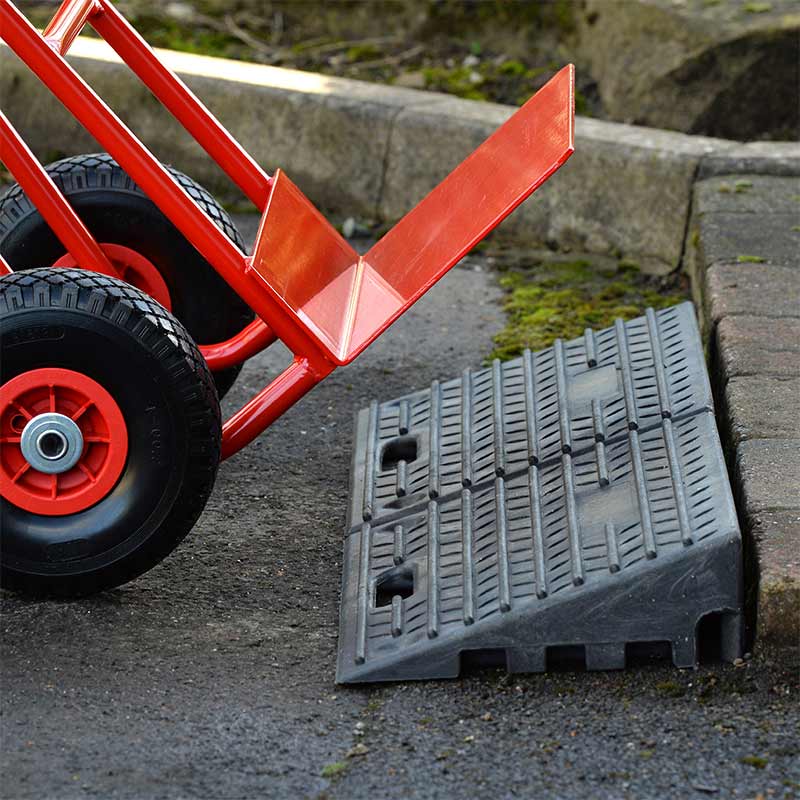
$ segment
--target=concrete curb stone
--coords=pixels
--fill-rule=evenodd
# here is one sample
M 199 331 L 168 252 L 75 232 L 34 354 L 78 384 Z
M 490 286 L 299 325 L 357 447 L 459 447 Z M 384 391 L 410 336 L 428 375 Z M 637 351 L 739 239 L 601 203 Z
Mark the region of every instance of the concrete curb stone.
M 800 231 L 795 230 L 800 218 L 800 182 L 795 164 L 778 176 L 769 164 L 762 173 L 716 175 L 697 182 L 693 193 L 693 212 L 688 236 L 686 262 L 703 317 L 712 355 L 712 376 L 716 385 L 721 433 L 727 452 L 744 533 L 755 546 L 758 560 L 758 635 L 795 644 L 800 636 L 800 416 Z

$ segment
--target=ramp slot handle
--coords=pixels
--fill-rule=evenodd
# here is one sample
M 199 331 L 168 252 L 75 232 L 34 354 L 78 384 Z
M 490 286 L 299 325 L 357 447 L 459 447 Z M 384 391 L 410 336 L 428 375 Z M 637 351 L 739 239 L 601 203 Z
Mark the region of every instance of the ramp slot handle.
M 568 401 L 566 383 L 566 367 L 563 340 L 557 339 L 554 345 L 554 354 L 556 385 L 556 397 L 559 414 L 559 427 L 561 440 L 562 458 L 563 486 L 566 509 L 567 531 L 570 548 L 572 579 L 573 584 L 578 586 L 584 583 L 584 572 L 578 523 L 571 449 L 572 450 Z
M 393 564 L 398 565 L 404 562 L 406 558 L 406 554 L 404 528 L 402 524 L 398 524 L 394 526 L 393 537 Z
M 430 449 L 429 472 L 429 496 L 434 499 L 440 495 L 440 449 L 441 427 L 441 389 L 439 381 L 435 380 L 431 385 L 430 414 Z
M 502 378 L 502 368 L 499 359 L 495 359 L 492 365 L 493 413 L 494 450 L 495 470 L 496 475 L 501 476 L 505 475 L 506 469 L 506 463 L 504 443 L 504 412 Z
M 499 600 L 500 611 L 505 612 L 511 610 L 511 601 L 509 575 L 507 524 L 505 479 L 499 476 L 495 485 L 495 497 L 497 540 L 497 557 Z
M 395 638 L 399 637 L 402 633 L 403 627 L 403 606 L 402 597 L 398 595 L 394 595 L 392 598 L 391 613 L 391 635 Z
M 363 520 L 371 520 L 373 516 L 374 506 L 377 439 L 378 419 L 378 401 L 371 401 L 369 413 L 368 431 L 366 445 L 366 456 L 363 507 Z
M 587 328 L 584 333 L 584 347 L 586 355 L 586 362 L 588 367 L 592 368 L 597 366 L 597 356 L 595 336 L 593 329 Z
M 687 546 L 693 544 L 694 540 L 688 515 L 683 477 L 674 436 L 670 398 L 666 373 L 661 356 L 663 352 L 657 318 L 652 308 L 647 308 L 646 315 L 657 383 L 662 420 L 662 429 L 666 447 L 674 496 L 676 501 L 676 506 L 682 542 Z
M 472 462 L 473 458 L 472 424 L 473 416 L 473 396 L 472 373 L 468 367 L 462 374 L 462 486 L 471 487 L 473 480 Z
M 606 434 L 601 401 L 594 399 L 592 401 L 592 412 L 595 443 L 595 452 L 597 468 L 598 484 L 602 487 L 608 486 L 610 482 L 606 454 L 605 438 Z
M 539 599 L 545 598 L 548 593 L 548 585 L 545 556 L 544 529 L 541 504 L 540 469 L 538 465 L 530 466 L 528 471 L 530 502 L 531 503 L 532 541 L 536 588 L 536 594 Z
M 369 604 L 370 537 L 371 525 L 367 522 L 363 522 L 361 530 L 357 615 L 357 638 L 355 660 L 356 664 L 363 664 L 366 659 L 366 646 Z
M 472 489 L 466 488 L 461 492 L 462 549 L 463 591 L 463 619 L 466 626 L 474 623 L 476 610 L 474 562 L 473 507 Z
M 636 408 L 626 328 L 622 320 L 618 319 L 615 322 L 615 332 L 623 378 L 626 413 L 629 423 L 629 442 L 631 453 L 632 464 L 640 514 L 645 554 L 648 559 L 655 558 L 658 553 L 653 528 L 650 504 L 647 490 L 646 475 L 642 458 L 638 429 L 638 418 Z
M 605 526 L 605 533 L 609 571 L 614 574 L 619 571 L 621 567 L 616 536 L 616 530 L 613 522 L 607 522 Z
M 523 354 L 523 369 L 525 389 L 525 398 L 527 431 L 528 459 L 530 464 L 537 465 L 539 461 L 537 443 L 538 439 L 537 426 L 537 412 L 535 383 L 536 355 L 527 348 Z
M 428 552 L 427 575 L 427 638 L 436 638 L 439 634 L 439 507 L 435 500 L 430 500 L 428 504 Z

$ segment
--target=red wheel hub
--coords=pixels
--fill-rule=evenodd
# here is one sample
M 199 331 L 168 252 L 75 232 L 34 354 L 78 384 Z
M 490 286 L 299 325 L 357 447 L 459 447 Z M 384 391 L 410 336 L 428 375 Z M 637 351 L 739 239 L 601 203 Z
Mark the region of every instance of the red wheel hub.
M 123 415 L 113 397 L 98 383 L 82 373 L 60 368 L 40 368 L 19 375 L 0 387 L 0 495 L 18 507 L 37 514 L 56 516 L 77 513 L 99 502 L 115 487 L 125 465 L 128 449 L 128 434 Z M 35 463 L 41 463 L 43 471 L 34 467 L 27 459 L 23 451 L 26 446 L 38 448 Z M 73 438 L 62 436 L 57 425 L 48 427 L 50 420 L 61 420 L 63 430 L 76 432 Z M 68 446 L 78 447 L 73 458 L 69 458 Z M 63 456 L 65 469 L 59 472 L 58 461 Z
M 116 272 L 115 276 L 143 291 L 152 297 L 168 310 L 172 310 L 170 293 L 166 283 L 158 269 L 145 257 L 133 250 L 122 245 L 101 242 L 100 247 L 109 259 Z M 72 268 L 80 266 L 68 252 L 54 263 L 53 267 L 68 267 Z

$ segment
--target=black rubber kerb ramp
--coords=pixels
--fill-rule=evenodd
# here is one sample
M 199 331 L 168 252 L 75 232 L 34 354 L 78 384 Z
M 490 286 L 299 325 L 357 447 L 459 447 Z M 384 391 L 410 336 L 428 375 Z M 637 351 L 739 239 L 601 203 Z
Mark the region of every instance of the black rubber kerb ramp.
M 358 417 L 344 562 L 337 681 L 356 682 L 456 677 L 465 664 L 499 662 L 512 672 L 542 671 L 560 660 L 583 662 L 588 669 L 622 668 L 633 653 L 667 648 L 676 667 L 692 667 L 703 647 L 727 661 L 742 656 L 743 620 L 741 537 L 715 421 L 710 387 L 693 308 L 688 303 L 644 316 L 523 357 L 432 384 L 430 388 L 362 410 Z

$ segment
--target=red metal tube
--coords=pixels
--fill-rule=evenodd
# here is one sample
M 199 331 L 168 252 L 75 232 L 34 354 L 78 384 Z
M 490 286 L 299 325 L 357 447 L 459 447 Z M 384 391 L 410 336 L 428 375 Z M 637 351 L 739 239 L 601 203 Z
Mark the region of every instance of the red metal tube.
M 206 345 L 200 345 L 199 348 L 209 367 L 213 371 L 218 371 L 241 363 L 264 349 L 276 341 L 277 336 L 263 320 L 256 319 L 235 336 L 221 343 Z
M 262 211 L 269 195 L 272 179 L 241 146 L 179 78 L 162 64 L 147 43 L 109 1 L 99 0 L 103 13 L 93 18 L 91 24 L 142 81 L 217 163 L 240 189 Z
M 118 162 L 138 185 L 261 319 L 270 321 L 260 332 L 257 325 L 225 344 L 217 354 L 224 358 L 238 357 L 244 350 L 266 342 L 273 330 L 297 356 L 290 367 L 224 424 L 223 453 L 226 458 L 251 441 L 334 368 L 313 336 L 306 331 L 281 295 L 250 270 L 249 259 L 219 230 L 154 157 L 60 55 L 53 51 L 9 0 L 0 0 L 0 26 L 2 37 L 14 52 L 45 84 L 71 113 Z M 266 187 L 260 185 L 249 190 L 257 195 Z M 163 77 L 168 84 L 174 77 L 167 70 Z M 169 87 L 158 85 L 157 89 L 169 92 Z
M 70 254 L 81 267 L 115 277 L 117 273 L 87 228 L 69 204 L 4 114 L 0 110 L 0 160 L 9 170 Z
M 56 52 L 61 55 L 66 55 L 75 38 L 79 35 L 89 18 L 100 10 L 100 4 L 95 0 L 64 0 L 54 16 L 42 34 L 45 41 Z
M 45 84 L 59 100 L 112 156 L 235 291 L 275 332 L 294 352 L 317 358 L 321 353 L 317 342 L 306 333 L 284 301 L 271 292 L 257 276 L 249 273 L 249 260 L 178 185 L 167 171 L 63 58 L 50 49 L 39 34 L 9 0 L 0 0 L 0 28 L 4 40 L 17 55 Z
M 97 95 L 64 60 L 47 46 L 41 36 L 8 0 L 0 0 L 0 18 L 4 39 L 11 48 L 46 85 L 95 138 L 123 167 L 130 176 L 223 277 L 260 316 L 265 309 L 265 296 L 254 283 L 244 277 L 246 257 L 178 185 L 166 170 Z
M 0 253 L 0 277 L 5 274 L 13 274 L 13 271 L 11 267 Z
M 227 421 L 223 427 L 222 448 L 221 459 L 224 460 L 237 452 L 252 441 L 280 416 L 333 370 L 333 365 L 325 362 L 313 366 L 306 358 L 297 357 L 290 366 Z

